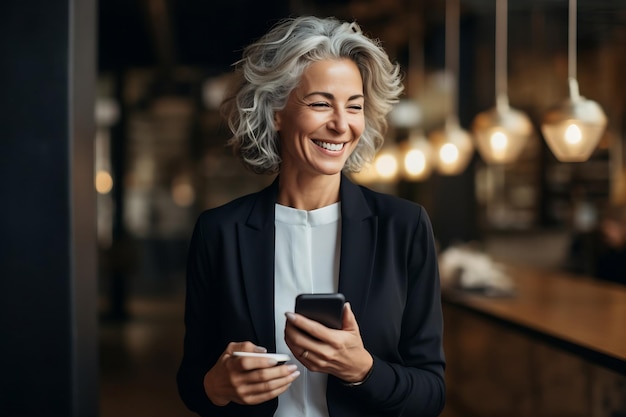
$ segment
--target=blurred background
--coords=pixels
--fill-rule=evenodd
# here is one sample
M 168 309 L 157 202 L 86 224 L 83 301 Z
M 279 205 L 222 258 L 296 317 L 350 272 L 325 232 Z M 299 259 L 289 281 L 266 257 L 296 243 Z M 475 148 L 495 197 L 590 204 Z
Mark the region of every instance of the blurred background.
M 402 65 L 407 88 L 405 97 L 389 119 L 391 127 L 383 153 L 390 157 L 354 179 L 366 185 L 422 203 L 431 215 L 440 250 L 468 242 L 501 261 L 594 275 L 592 249 L 581 249 L 572 263 L 571 246 L 579 235 L 594 232 L 606 207 L 625 202 L 624 146 L 626 90 L 621 71 L 626 62 L 626 8 L 621 0 L 580 0 L 577 5 L 576 66 L 581 95 L 600 104 L 608 121 L 590 155 L 582 162 L 559 161 L 540 130 L 547 111 L 570 96 L 569 84 L 571 52 L 568 48 L 568 2 L 552 0 L 509 0 L 503 29 L 502 10 L 496 13 L 497 0 L 426 1 L 404 0 L 302 0 L 261 2 L 242 0 L 220 1 L 188 0 L 102 0 L 98 7 L 98 49 L 96 171 L 100 312 L 101 416 L 133 416 L 150 406 L 150 416 L 190 416 L 177 398 L 174 376 L 181 352 L 185 256 L 192 225 L 200 212 L 262 187 L 272 179 L 246 172 L 225 146 L 229 133 L 217 110 L 230 76 L 230 70 L 245 45 L 268 30 L 278 19 L 290 15 L 313 14 L 357 21 L 366 32 L 379 39 L 394 61 Z M 525 114 L 530 126 L 516 157 L 504 163 L 492 163 L 474 146 L 467 151 L 466 161 L 452 173 L 437 168 L 437 133 L 456 117 L 460 130 L 473 134 L 478 114 L 493 108 L 504 93 L 512 107 Z M 431 147 L 423 155 L 424 172 L 405 173 L 401 164 L 410 146 L 421 140 Z M 477 414 L 480 408 L 455 411 L 454 396 L 446 411 L 449 416 Z M 583 406 L 579 411 L 552 415 L 589 415 Z M 508 404 L 512 414 L 519 404 Z M 495 41 L 504 37 L 504 48 Z M 606 408 L 605 415 L 618 411 Z
M 95 108 L 95 139 L 92 156 L 96 197 L 72 211 L 59 202 L 58 211 L 93 217 L 96 271 L 96 300 L 86 297 L 73 304 L 97 303 L 97 326 L 82 325 L 88 340 L 97 339 L 97 403 L 100 417 L 160 416 L 191 416 L 178 397 L 174 377 L 182 354 L 186 250 L 194 222 L 202 211 L 263 187 L 273 179 L 248 173 L 224 145 L 230 134 L 217 109 L 230 79 L 230 73 L 243 48 L 285 16 L 311 14 L 357 21 L 366 33 L 379 39 L 391 58 L 402 66 L 407 93 L 390 115 L 386 144 L 373 164 L 353 179 L 359 183 L 423 204 L 429 212 L 441 254 L 450 255 L 442 265 L 449 395 L 444 417 L 515 416 L 626 417 L 626 338 L 622 323 L 626 313 L 626 214 L 625 136 L 626 132 L 626 86 L 622 72 L 626 64 L 626 5 L 623 0 L 272 0 L 100 0 L 83 24 L 95 35 L 94 97 L 81 105 Z M 3 349 L 23 349 L 14 310 L 47 312 L 66 324 L 66 299 L 61 297 L 49 310 L 11 294 L 39 291 L 44 296 L 49 281 L 36 278 L 37 285 L 23 283 L 17 277 L 41 275 L 18 248 L 33 252 L 31 243 L 15 242 L 15 236 L 38 233 L 31 220 L 39 215 L 29 190 L 41 189 L 46 176 L 59 171 L 91 190 L 91 178 L 71 177 L 92 163 L 61 169 L 53 165 L 69 152 L 42 142 L 21 142 L 35 128 L 51 130 L 59 102 L 45 101 L 43 123 L 10 128 L 14 115 L 38 112 L 10 94 L 30 87 L 30 81 L 12 82 L 10 76 L 36 66 L 42 73 L 50 70 L 15 46 L 38 38 L 71 38 L 71 30 L 50 30 L 68 16 L 67 10 L 40 2 L 41 9 L 12 1 L 2 4 L 3 33 L 20 34 L 20 40 L 0 35 L 2 56 L 13 56 L 0 74 L 6 82 L 0 109 L 8 146 L 2 156 L 2 178 L 8 178 L 27 161 L 45 163 L 49 170 L 16 182 L 4 182 L 1 196 L 19 192 L 23 199 L 7 198 L 2 217 L 3 246 L 1 261 L 9 272 L 0 282 L 3 299 L 2 329 L 10 329 Z M 0 415 L 15 416 L 42 415 L 15 411 L 16 395 L 9 380 L 0 383 Z M 33 97 L 52 90 L 63 80 L 52 71 L 47 83 L 33 86 Z M 42 200 L 49 213 L 56 214 L 58 194 L 45 194 Z M 40 49 L 33 53 L 54 63 L 68 57 Z M 55 220 L 43 219 L 47 226 L 37 239 L 56 234 Z M 2 369 L 16 366 L 2 349 Z M 481 271 L 473 281 L 462 274 L 468 270 Z M 513 268 L 511 274 L 498 274 L 500 264 Z M 55 258 L 50 244 L 38 251 Z M 32 156 L 22 161 L 15 149 Z M 20 9 L 29 19 L 13 18 Z M 38 30 L 20 29 L 26 21 Z M 79 68 L 68 77 L 87 74 Z M 62 342 L 63 359 L 70 343 Z M 27 326 L 40 320 L 29 315 Z M 72 340 L 69 329 L 60 339 Z M 533 278 L 532 290 L 523 284 Z
M 472 242 L 499 259 L 559 270 L 570 267 L 568 253 L 573 237 L 595 228 L 605 207 L 626 200 L 623 147 L 626 88 L 620 69 L 626 64 L 626 9 L 620 0 L 582 0 L 578 2 L 577 73 L 582 95 L 601 104 L 609 124 L 586 162 L 561 162 L 556 158 L 540 132 L 544 113 L 568 96 L 568 1 L 547 0 L 509 0 L 505 75 L 511 106 L 525 113 L 533 126 L 516 160 L 505 164 L 490 164 L 473 148 L 465 165 L 450 176 L 437 170 L 435 150 L 429 155 L 431 171 L 421 175 L 403 175 L 402 158 L 409 141 L 431 136 L 444 126 L 450 114 L 456 113 L 461 128 L 470 132 L 476 115 L 495 106 L 498 92 L 497 17 L 495 0 L 460 0 L 457 19 L 450 20 L 451 2 L 398 0 L 243 1 L 161 0 L 139 1 L 102 0 L 99 9 L 96 164 L 101 316 L 101 416 L 130 416 L 150 405 L 152 415 L 187 415 L 176 394 L 173 377 L 181 352 L 185 251 L 193 223 L 200 212 L 262 187 L 272 179 L 247 173 L 224 145 L 229 133 L 217 110 L 232 67 L 244 46 L 270 28 L 278 19 L 290 15 L 313 14 L 357 21 L 367 33 L 379 39 L 394 61 L 402 64 L 407 89 L 405 99 L 391 119 L 386 151 L 395 158 L 389 167 L 356 178 L 364 184 L 422 203 L 429 211 L 441 251 L 457 243 Z M 578 273 L 593 274 L 593 270 L 577 263 Z M 446 411 L 452 416 L 454 403 Z

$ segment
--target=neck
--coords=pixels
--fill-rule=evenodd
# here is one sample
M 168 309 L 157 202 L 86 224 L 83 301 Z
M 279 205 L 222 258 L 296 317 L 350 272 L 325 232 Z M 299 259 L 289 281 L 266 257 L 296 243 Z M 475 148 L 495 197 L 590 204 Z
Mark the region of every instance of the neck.
M 341 173 L 336 175 L 322 176 L 311 178 L 279 176 L 279 189 L 277 202 L 282 205 L 303 210 L 313 210 L 331 205 L 341 200 L 339 194 L 341 178 Z

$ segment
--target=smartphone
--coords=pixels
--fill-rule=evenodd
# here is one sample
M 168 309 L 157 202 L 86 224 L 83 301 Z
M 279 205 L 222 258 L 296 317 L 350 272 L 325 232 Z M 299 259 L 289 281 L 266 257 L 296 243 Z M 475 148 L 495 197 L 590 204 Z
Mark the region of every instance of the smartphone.
M 305 294 L 301 294 L 296 297 L 295 312 L 313 320 L 317 321 L 329 328 L 338 329 L 342 328 L 343 309 L 345 302 L 345 298 L 343 294 L 339 293 L 309 293 Z
M 292 359 L 288 354 L 268 353 L 243 352 L 236 351 L 238 352 L 233 352 L 232 356 L 249 357 L 257 357 L 275 359 L 279 366 Z

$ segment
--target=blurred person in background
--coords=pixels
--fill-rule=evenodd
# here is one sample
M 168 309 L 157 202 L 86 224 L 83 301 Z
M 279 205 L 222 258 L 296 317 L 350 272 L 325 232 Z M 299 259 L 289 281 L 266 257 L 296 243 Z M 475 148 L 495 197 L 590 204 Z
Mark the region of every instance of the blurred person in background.
M 600 213 L 592 228 L 573 235 L 565 265 L 565 269 L 571 272 L 610 281 L 626 284 L 626 206 L 619 204 L 608 204 Z
M 383 144 L 387 115 L 403 90 L 398 64 L 392 64 L 377 40 L 367 37 L 356 23 L 342 22 L 332 18 L 301 17 L 283 20 L 245 50 L 236 70 L 241 79 L 231 98 L 224 103 L 224 112 L 234 136 L 229 143 L 246 167 L 259 174 L 278 174 L 270 187 L 201 213 L 194 229 L 188 255 L 184 353 L 177 378 L 180 396 L 190 409 L 204 416 L 334 416 L 438 416 L 444 406 L 445 394 L 440 287 L 436 252 L 430 219 L 421 205 L 355 185 L 345 174 L 360 170 Z M 299 293 L 342 292 L 345 296 L 342 329 L 332 329 L 293 312 L 295 298 Z M 233 356 L 234 351 L 290 353 L 293 360 L 281 365 L 265 358 Z
M 614 205 L 607 208 L 600 219 L 599 226 L 600 241 L 598 253 L 596 257 L 595 271 L 595 275 L 599 278 L 624 284 L 626 284 L 626 206 L 622 205 Z
M 575 186 L 571 191 L 571 213 L 570 217 L 571 235 L 567 254 L 565 261 L 565 269 L 576 274 L 589 275 L 595 275 L 595 267 L 598 236 L 598 211 L 596 205 L 588 198 L 588 194 L 585 188 L 581 186 Z

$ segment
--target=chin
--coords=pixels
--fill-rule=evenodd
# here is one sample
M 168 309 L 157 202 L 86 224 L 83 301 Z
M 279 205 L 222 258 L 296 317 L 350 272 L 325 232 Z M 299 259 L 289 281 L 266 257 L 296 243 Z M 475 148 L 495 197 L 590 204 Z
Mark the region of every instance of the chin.
M 327 166 L 319 167 L 317 171 L 322 175 L 326 175 L 331 176 L 339 174 L 344 170 L 345 164 L 341 164 L 343 165 L 339 165 Z

